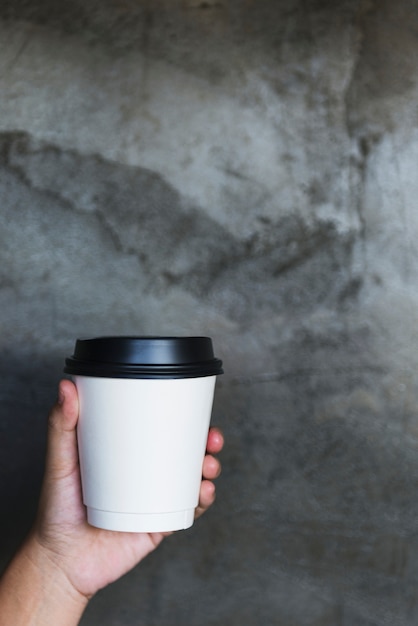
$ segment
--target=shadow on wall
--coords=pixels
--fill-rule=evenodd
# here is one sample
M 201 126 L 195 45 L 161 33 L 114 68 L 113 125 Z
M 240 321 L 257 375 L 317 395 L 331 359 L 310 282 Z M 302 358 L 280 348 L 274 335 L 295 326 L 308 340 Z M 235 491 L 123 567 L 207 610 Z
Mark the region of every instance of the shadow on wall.
M 100 231 L 106 240 L 104 251 L 96 251 L 95 264 L 106 262 L 111 255 L 135 260 L 139 270 L 135 272 L 136 290 L 140 279 L 145 290 L 161 296 L 172 288 L 179 288 L 224 314 L 231 320 L 249 326 L 255 319 L 291 309 L 293 315 L 318 306 L 338 307 L 354 297 L 361 286 L 361 279 L 349 271 L 354 243 L 360 234 L 354 229 L 339 233 L 331 220 L 318 220 L 310 224 L 295 215 L 279 216 L 276 221 L 265 218 L 246 239 L 237 238 L 221 224 L 187 202 L 180 194 L 157 174 L 145 169 L 106 161 L 97 156 L 86 156 L 34 141 L 25 133 L 2 133 L 0 137 L 1 164 L 10 197 L 5 197 L 2 211 L 6 225 L 16 220 L 14 210 L 16 203 L 22 204 L 19 210 L 31 212 L 28 220 L 21 218 L 27 229 L 37 229 L 34 238 L 29 230 L 25 247 L 29 249 L 30 241 L 43 233 L 54 235 L 58 227 L 69 235 L 59 243 L 76 273 L 76 261 L 91 248 L 91 241 L 81 241 L 89 227 Z M 88 272 L 91 259 L 86 257 L 82 275 Z M 24 195 L 31 199 L 29 209 Z
M 30 526 L 35 514 L 43 472 L 48 412 L 55 400 L 57 385 L 63 366 L 51 356 L 30 356 L 19 354 L 8 354 L 0 360 L 0 376 L 2 383 L 0 390 L 0 426 L 1 444 L 0 467 L 0 499 L 1 503 L 0 530 L 3 537 L 7 537 L 7 543 L 2 543 L 1 548 L 0 561 L 11 553 Z

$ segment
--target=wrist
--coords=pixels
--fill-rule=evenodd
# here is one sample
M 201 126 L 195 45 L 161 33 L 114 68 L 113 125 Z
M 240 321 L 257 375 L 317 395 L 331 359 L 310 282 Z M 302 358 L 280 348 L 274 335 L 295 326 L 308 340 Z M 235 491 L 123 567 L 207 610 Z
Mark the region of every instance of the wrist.
M 4 623 L 0 618 L 0 626 L 12 624 L 16 626 L 47 626 L 59 624 L 63 626 L 73 626 L 77 625 L 88 602 L 87 598 L 74 587 L 66 575 L 49 553 L 47 549 L 40 544 L 34 536 L 30 536 L 25 542 L 6 570 L 0 582 L 0 601 Z

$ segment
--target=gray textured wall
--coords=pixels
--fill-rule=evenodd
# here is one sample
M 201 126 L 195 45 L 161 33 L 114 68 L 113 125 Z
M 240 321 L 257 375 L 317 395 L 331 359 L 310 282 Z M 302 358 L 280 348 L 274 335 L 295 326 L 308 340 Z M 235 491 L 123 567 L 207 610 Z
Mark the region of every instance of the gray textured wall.
M 169 539 L 157 554 L 94 599 L 81 623 L 87 626 L 259 626 L 413 626 L 418 620 L 418 379 L 417 374 L 418 268 L 418 71 L 418 8 L 413 1 L 246 0 L 104 1 L 3 0 L 0 4 L 0 384 L 1 559 L 8 557 L 33 516 L 42 470 L 46 411 L 53 400 L 63 363 L 77 336 L 113 333 L 210 334 L 227 372 L 218 385 L 213 421 L 224 429 L 227 440 L 216 506 L 194 528 Z

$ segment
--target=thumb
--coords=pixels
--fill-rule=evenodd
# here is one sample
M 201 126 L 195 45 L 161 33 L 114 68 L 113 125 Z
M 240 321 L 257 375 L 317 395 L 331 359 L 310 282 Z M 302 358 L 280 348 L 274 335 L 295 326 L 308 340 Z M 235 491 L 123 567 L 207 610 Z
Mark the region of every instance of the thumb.
M 53 480 L 65 477 L 73 471 L 78 464 L 78 458 L 76 428 L 79 411 L 78 397 L 75 384 L 68 380 L 62 380 L 59 385 L 58 398 L 50 413 L 48 423 L 48 434 L 46 464 L 46 477 Z

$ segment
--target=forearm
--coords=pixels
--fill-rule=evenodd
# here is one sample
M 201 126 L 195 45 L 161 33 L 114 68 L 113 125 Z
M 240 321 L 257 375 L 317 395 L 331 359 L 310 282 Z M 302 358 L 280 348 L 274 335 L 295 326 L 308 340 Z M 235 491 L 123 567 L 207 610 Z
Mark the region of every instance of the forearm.
M 82 614 L 87 604 L 87 598 L 74 589 L 65 575 L 60 569 L 48 556 L 45 550 L 33 539 L 29 538 L 13 559 L 0 580 L 0 626 L 58 626 L 76 626 L 79 622 Z

